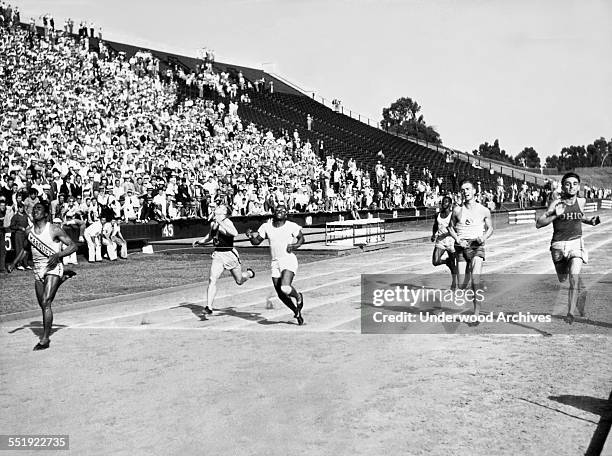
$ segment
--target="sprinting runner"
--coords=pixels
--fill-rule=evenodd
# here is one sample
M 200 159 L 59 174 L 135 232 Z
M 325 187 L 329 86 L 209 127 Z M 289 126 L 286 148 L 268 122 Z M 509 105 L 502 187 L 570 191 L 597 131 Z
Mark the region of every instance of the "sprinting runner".
M 451 196 L 443 196 L 441 204 L 441 208 L 434 222 L 431 241 L 436 243 L 432 254 L 432 265 L 435 266 L 446 264 L 450 271 L 452 276 L 451 290 L 456 289 L 457 269 L 454 245 L 455 241 L 448 231 L 452 210 L 453 203 Z M 442 261 L 442 257 L 446 251 L 448 257 Z
M 215 210 L 212 216 L 210 232 L 203 238 L 193 242 L 192 247 L 205 244 L 212 241 L 215 249 L 212 255 L 212 261 L 209 274 L 209 284 L 207 290 L 207 304 L 203 310 L 208 314 L 213 314 L 213 305 L 217 290 L 217 281 L 226 269 L 230 271 L 237 285 L 242 285 L 249 279 L 255 277 L 255 272 L 249 268 L 243 273 L 239 255 L 237 251 L 234 247 L 234 239 L 238 233 L 233 223 L 228 217 L 228 208 L 224 205 L 219 205 Z
M 546 212 L 536 220 L 536 228 L 541 228 L 553 223 L 553 233 L 550 250 L 559 282 L 565 282 L 569 277 L 568 310 L 565 320 L 569 325 L 573 323 L 577 309 L 581 317 L 585 315 L 584 306 L 586 299 L 586 290 L 582 291 L 583 285 L 580 276 L 582 265 L 588 263 L 588 254 L 584 247 L 582 235 L 582 222 L 596 227 L 600 222 L 599 216 L 588 218 L 584 218 L 584 209 L 587 199 L 578 197 L 578 193 L 580 189 L 580 178 L 576 173 L 570 172 L 564 175 L 561 181 L 561 194 L 551 202 Z
M 247 230 L 246 234 L 253 245 L 259 245 L 265 239 L 269 240 L 272 263 L 271 264 L 271 273 L 272 281 L 278 297 L 287 307 L 293 311 L 299 325 L 303 325 L 304 321 L 301 312 L 304 302 L 303 295 L 293 287 L 292 282 L 298 269 L 298 261 L 296 256 L 293 252 L 305 242 L 300 225 L 287 220 L 287 210 L 284 204 L 280 203 L 275 206 L 272 220 L 261 225 L 257 233 Z M 292 300 L 295 300 L 295 305 Z
M 48 222 L 49 212 L 48 202 L 39 202 L 34 205 L 32 213 L 33 219 L 33 226 L 26 228 L 26 237 L 24 249 L 19 252 L 14 260 L 7 268 L 7 272 L 12 272 L 17 264 L 27 255 L 26 249 L 30 248 L 34 265 L 35 285 L 35 291 L 43 316 L 43 334 L 34 350 L 43 350 L 49 348 L 53 319 L 51 305 L 61 284 L 77 274 L 73 271 L 64 271 L 61 258 L 68 256 L 77 250 L 77 246 L 65 232 L 58 226 Z M 66 245 L 65 250 L 61 250 L 61 243 Z
M 452 214 L 448 230 L 455 242 L 455 248 L 457 263 L 458 280 L 461 288 L 466 288 L 471 280 L 475 297 L 480 286 L 480 277 L 482 270 L 482 264 L 485 260 L 485 242 L 493 233 L 490 210 L 475 200 L 476 189 L 472 180 L 464 179 L 460 185 L 460 190 L 463 197 L 463 204 L 454 208 Z M 480 300 L 474 299 L 474 316 L 478 317 L 481 305 Z M 472 325 L 478 325 L 478 319 Z

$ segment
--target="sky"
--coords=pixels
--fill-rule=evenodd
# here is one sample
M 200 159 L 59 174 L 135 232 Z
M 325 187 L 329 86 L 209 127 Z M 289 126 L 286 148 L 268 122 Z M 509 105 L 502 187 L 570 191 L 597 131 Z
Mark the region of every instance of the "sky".
M 218 61 L 273 71 L 319 97 L 340 99 L 345 107 L 380 122 L 382 109 L 401 97 L 410 97 L 420 103 L 426 122 L 436 128 L 446 146 L 471 151 L 483 142 L 498 139 L 501 147 L 514 156 L 525 147 L 534 147 L 542 158 L 559 153 L 563 146 L 588 144 L 602 136 L 612 141 L 612 0 L 174 0 L 166 2 L 152 0 L 10 0 L 22 10 L 22 21 L 51 12 L 60 28 L 67 16 L 77 23 L 85 18 L 102 27 L 105 39 L 193 56 L 203 47 L 214 49 Z

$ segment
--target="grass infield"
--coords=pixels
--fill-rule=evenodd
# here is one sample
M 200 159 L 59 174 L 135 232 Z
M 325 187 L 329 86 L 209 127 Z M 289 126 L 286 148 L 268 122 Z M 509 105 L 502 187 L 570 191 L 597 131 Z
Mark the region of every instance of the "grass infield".
M 211 258 L 209 254 L 148 254 L 136 253 L 129 255 L 128 260 L 119 260 L 112 262 L 105 260 L 101 263 L 89 264 L 85 258 L 79 257 L 79 264 L 65 267 L 77 272 L 77 276 L 62 285 L 53 304 L 54 309 L 67 304 L 165 288 L 207 281 Z M 34 288 L 34 277 L 32 271 L 23 271 L 15 270 L 12 274 L 0 273 L 0 315 L 35 309 L 39 309 Z M 256 254 L 240 253 L 244 270 L 249 267 L 259 274 L 269 274 L 270 266 L 268 251 Z M 304 254 L 299 253 L 298 257 L 301 264 L 324 260 L 327 256 Z M 229 272 L 225 272 L 223 277 L 230 277 Z

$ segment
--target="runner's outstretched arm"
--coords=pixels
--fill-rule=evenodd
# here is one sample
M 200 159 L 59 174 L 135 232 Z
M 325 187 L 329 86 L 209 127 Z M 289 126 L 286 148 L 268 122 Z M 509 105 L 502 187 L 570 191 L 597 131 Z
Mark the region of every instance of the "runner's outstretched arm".
M 536 228 L 541 228 L 546 226 L 553 222 L 553 221 L 557 216 L 562 214 L 564 210 L 564 206 L 558 198 L 550 203 L 547 211 L 539 217 L 536 221 Z
M 448 228 L 448 232 L 458 245 L 460 245 L 463 247 L 467 247 L 467 242 L 463 240 L 460 240 L 457 234 L 455 227 L 459 219 L 461 209 L 457 205 L 453 210 Z
M 595 226 L 601 223 L 600 218 L 599 216 L 595 216 L 588 219 L 583 219 L 582 222 L 583 223 L 590 225 Z
M 254 234 L 252 230 L 249 228 L 245 233 L 247 237 L 250 241 L 252 245 L 258 245 L 262 243 L 264 239 L 260 236 L 258 232 Z
M 55 267 L 59 262 L 61 258 L 68 256 L 77 251 L 77 246 L 72 240 L 65 232 L 65 231 L 56 225 L 52 225 L 51 231 L 51 237 L 57 239 L 66 245 L 67 247 L 63 250 L 50 256 L 48 260 L 48 268 L 51 269 Z
M 192 243 L 192 247 L 194 247 L 198 245 L 203 245 L 211 241 L 212 239 L 210 233 L 204 237 L 200 239 L 195 241 Z
M 434 222 L 432 230 L 431 242 L 434 242 L 435 240 L 438 229 L 438 223 L 437 216 L 436 218 L 434 221 Z
M 226 217 L 218 222 L 219 227 L 219 231 L 225 234 L 230 236 L 235 237 L 239 234 L 233 223 L 230 219 Z
M 487 239 L 492 235 L 494 230 L 493 225 L 491 222 L 491 215 L 489 210 L 487 208 L 486 213 L 486 214 L 484 218 L 484 222 L 486 229 L 486 230 L 481 240 L 483 242 Z

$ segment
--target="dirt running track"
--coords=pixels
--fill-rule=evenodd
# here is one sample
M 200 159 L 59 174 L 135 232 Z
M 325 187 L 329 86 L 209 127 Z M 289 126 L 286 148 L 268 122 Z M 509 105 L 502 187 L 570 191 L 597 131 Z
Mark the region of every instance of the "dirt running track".
M 70 451 L 58 454 L 95 455 L 382 455 L 581 455 L 601 436 L 611 415 L 608 398 L 612 389 L 612 319 L 606 291 L 612 276 L 612 224 L 606 222 L 595 229 L 583 228 L 592 259 L 583 272 L 600 274 L 600 283 L 593 285 L 591 313 L 570 327 L 557 318 L 546 329 L 551 338 L 530 327 L 517 327 L 512 335 L 488 335 L 486 323 L 476 328 L 461 327 L 459 334 L 414 335 L 360 334 L 360 274 L 365 273 L 429 273 L 436 270 L 430 266 L 431 244 L 414 244 L 301 266 L 295 285 L 306 293 L 305 325 L 300 328 L 272 295 L 269 278 L 261 274 L 239 289 L 227 278 L 220 284 L 215 316 L 200 317 L 204 293 L 203 283 L 149 295 L 136 295 L 108 304 L 58 313 L 50 350 L 32 353 L 41 318 L 2 323 L 0 330 L 0 434 L 70 434 Z M 496 233 L 487 245 L 486 272 L 553 273 L 547 248 L 551 230 L 523 226 Z M 604 451 L 612 452 L 609 442 Z

